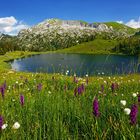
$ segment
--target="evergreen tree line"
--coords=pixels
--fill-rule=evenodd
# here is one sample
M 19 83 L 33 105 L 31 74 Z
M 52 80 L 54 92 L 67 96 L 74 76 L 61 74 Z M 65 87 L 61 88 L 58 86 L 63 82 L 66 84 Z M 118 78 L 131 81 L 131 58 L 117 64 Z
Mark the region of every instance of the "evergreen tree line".
M 131 55 L 135 55 L 140 54 L 140 37 L 136 37 L 134 36 L 132 37 L 131 37 L 124 39 L 120 41 L 119 42 L 112 51 L 114 52 L 126 54 Z
M 6 53 L 6 52 L 20 50 L 19 46 L 17 44 L 18 41 L 16 37 L 9 36 L 5 36 L 1 38 L 0 43 L 0 55 L 2 55 Z

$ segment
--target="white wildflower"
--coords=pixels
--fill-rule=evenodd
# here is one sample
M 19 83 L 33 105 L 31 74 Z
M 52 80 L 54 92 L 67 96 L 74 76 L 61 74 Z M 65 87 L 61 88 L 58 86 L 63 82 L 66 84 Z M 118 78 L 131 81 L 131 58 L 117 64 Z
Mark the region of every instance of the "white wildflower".
M 3 124 L 1 128 L 4 130 L 4 128 L 5 130 L 8 125 L 9 124 Z
M 12 128 L 15 129 L 19 129 L 20 128 L 20 124 L 17 122 L 15 122 Z
M 136 95 L 138 94 L 134 93 L 132 95 L 134 98 L 138 96 Z
M 126 100 L 121 100 L 120 102 L 124 107 L 126 104 Z
M 125 108 L 124 111 L 125 114 L 128 115 L 130 114 L 131 110 L 129 108 Z

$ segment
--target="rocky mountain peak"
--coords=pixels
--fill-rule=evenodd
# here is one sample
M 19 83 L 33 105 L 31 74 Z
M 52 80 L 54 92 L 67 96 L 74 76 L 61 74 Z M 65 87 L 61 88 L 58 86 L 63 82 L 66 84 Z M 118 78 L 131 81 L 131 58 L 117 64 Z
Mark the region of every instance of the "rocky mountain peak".
M 40 51 L 48 50 L 52 50 L 59 49 L 59 47 L 63 48 L 67 48 L 80 43 L 85 42 L 92 40 L 96 37 L 97 34 L 104 36 L 104 38 L 118 38 L 118 37 L 127 35 L 124 31 L 122 32 L 115 29 L 114 31 L 114 23 L 112 24 L 107 25 L 106 23 L 88 23 L 83 21 L 75 20 L 68 20 L 52 19 L 48 19 L 34 26 L 24 30 L 21 30 L 19 34 L 18 33 L 19 45 L 20 46 L 24 49 L 30 50 L 31 47 L 31 50 L 42 50 Z
M 68 20 L 52 19 L 48 19 L 30 28 L 22 30 L 21 31 L 19 34 L 28 33 L 32 33 L 30 32 L 37 34 L 41 34 L 49 30 L 58 29 L 58 28 L 62 30 L 84 30 L 88 29 L 89 30 L 93 30 L 98 32 L 102 31 L 109 32 L 113 30 L 113 29 L 102 23 L 97 25 L 96 25 L 93 23 L 88 23 L 83 21 L 73 20 Z

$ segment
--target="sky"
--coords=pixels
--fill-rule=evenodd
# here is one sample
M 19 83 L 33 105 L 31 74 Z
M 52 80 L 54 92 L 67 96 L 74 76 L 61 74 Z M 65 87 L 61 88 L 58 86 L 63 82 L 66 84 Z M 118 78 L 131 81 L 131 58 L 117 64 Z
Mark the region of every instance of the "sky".
M 21 29 L 25 29 L 38 23 L 46 19 L 55 18 L 57 18 L 65 20 L 83 20 L 91 23 L 94 22 L 101 22 L 116 21 L 120 23 L 122 23 L 134 28 L 140 28 L 140 0 L 68 0 L 16 0 L 0 0 L 0 32 L 6 33 L 9 34 L 14 34 L 18 33 Z

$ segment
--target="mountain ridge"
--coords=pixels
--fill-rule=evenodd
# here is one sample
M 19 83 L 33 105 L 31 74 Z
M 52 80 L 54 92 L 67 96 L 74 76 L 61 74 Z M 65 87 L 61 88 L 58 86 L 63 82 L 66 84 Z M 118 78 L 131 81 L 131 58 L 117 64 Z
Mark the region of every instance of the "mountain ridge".
M 108 24 L 110 23 L 88 23 L 84 21 L 76 20 L 69 20 L 51 19 L 47 19 L 40 23 L 27 29 L 21 30 L 17 36 L 20 41 L 19 42 L 19 46 L 20 46 L 22 50 L 32 50 L 36 51 L 37 50 L 41 51 L 54 50 L 65 48 L 67 48 L 81 43 L 84 42 L 92 41 L 96 36 L 103 36 L 104 38 L 115 39 L 122 38 L 130 36 L 135 33 L 133 29 L 133 33 L 128 30 L 132 30 L 132 28 L 116 23 Z M 119 30 L 117 29 L 119 26 Z
M 59 25 L 67 27 L 69 26 L 74 27 L 84 27 L 82 28 L 86 27 L 98 29 L 97 28 L 101 29 L 98 27 L 102 25 L 103 26 L 105 27 L 103 28 L 107 28 L 105 29 L 110 28 L 111 30 L 113 29 L 117 30 L 118 29 L 123 30 L 121 29 L 129 30 L 127 29 L 132 30 L 133 30 L 133 34 L 135 30 L 136 32 L 137 30 L 137 29 L 132 28 L 126 25 L 119 23 L 112 21 L 114 22 L 97 22 L 89 23 L 85 21 L 79 20 L 64 20 L 52 18 L 53 19 L 47 19 L 41 22 L 36 25 L 35 25 L 28 29 L 36 28 L 34 27 L 44 26 L 44 25 L 49 28 L 49 27 L 57 25 L 57 26 Z M 25 28 L 24 30 L 26 30 Z

